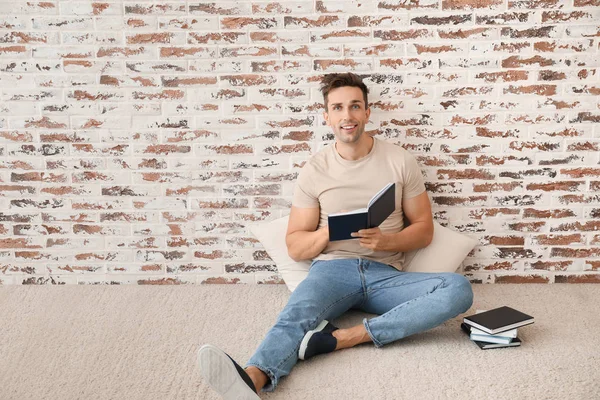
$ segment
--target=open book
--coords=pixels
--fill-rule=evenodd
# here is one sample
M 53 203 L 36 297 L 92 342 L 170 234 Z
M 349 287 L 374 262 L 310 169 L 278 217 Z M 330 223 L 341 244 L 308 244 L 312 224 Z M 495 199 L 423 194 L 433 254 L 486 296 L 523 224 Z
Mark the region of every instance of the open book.
M 389 183 L 370 199 L 366 208 L 359 209 L 351 211 L 331 214 L 328 216 L 329 236 L 330 241 L 353 239 L 351 233 L 364 229 L 373 228 L 379 226 L 395 209 L 395 183 Z

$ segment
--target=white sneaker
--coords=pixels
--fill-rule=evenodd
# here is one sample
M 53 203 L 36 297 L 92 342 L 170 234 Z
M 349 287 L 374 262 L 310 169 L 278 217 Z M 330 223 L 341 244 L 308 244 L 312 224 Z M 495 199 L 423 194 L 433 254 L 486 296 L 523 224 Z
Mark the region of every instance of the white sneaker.
M 260 399 L 255 389 L 252 381 L 245 371 L 230 357 L 226 353 L 214 346 L 208 344 L 202 346 L 198 352 L 198 363 L 204 380 L 217 392 L 226 400 L 253 400 Z

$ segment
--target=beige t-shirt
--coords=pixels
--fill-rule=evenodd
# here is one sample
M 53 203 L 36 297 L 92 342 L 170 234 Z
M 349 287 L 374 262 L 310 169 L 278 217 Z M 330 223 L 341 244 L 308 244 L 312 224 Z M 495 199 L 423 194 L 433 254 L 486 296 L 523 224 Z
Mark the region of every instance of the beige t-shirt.
M 396 182 L 396 209 L 380 226 L 382 233 L 395 233 L 401 231 L 404 226 L 402 200 L 412 198 L 424 192 L 425 188 L 420 168 L 415 158 L 402 147 L 374 138 L 374 143 L 369 155 L 354 161 L 344 159 L 338 154 L 333 143 L 324 148 L 309 159 L 301 170 L 294 191 L 292 205 L 301 208 L 320 208 L 319 228 L 327 224 L 327 218 L 329 214 L 345 210 L 349 211 L 366 207 L 371 198 L 390 182 Z M 325 260 L 349 258 L 365 258 L 391 265 L 401 270 L 403 265 L 404 253 L 377 251 L 361 247 L 357 239 L 330 242 L 323 251 L 314 260 Z

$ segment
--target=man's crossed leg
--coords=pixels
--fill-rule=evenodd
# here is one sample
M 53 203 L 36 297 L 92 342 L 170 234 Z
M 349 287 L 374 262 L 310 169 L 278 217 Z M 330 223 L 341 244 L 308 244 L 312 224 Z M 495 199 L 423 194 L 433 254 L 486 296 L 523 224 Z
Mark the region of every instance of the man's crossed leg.
M 273 326 L 243 369 L 222 351 L 211 345 L 204 346 L 197 352 L 202 375 L 209 385 L 227 399 L 256 399 L 260 390 L 273 391 L 281 377 L 288 375 L 298 360 L 371 341 L 378 347 L 422 331 L 430 329 L 468 310 L 472 303 L 473 296 L 470 284 L 464 276 L 453 273 L 434 274 L 401 272 L 390 266 L 366 259 L 345 259 L 313 262 L 308 276 L 295 290 Z M 346 329 L 338 329 L 326 322 L 336 318 L 353 308 L 380 315 L 370 319 L 364 319 L 362 324 Z

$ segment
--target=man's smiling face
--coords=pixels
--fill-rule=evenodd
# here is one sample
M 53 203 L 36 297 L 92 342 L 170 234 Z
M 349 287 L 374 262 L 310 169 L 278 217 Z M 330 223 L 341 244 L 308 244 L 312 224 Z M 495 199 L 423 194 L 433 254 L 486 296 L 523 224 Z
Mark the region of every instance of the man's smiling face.
M 370 109 L 367 109 L 361 89 L 357 87 L 346 86 L 332 89 L 328 94 L 327 105 L 327 111 L 323 113 L 328 126 L 331 126 L 336 138 L 343 143 L 356 143 L 363 134 L 370 115 Z

